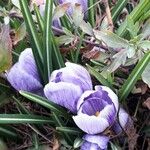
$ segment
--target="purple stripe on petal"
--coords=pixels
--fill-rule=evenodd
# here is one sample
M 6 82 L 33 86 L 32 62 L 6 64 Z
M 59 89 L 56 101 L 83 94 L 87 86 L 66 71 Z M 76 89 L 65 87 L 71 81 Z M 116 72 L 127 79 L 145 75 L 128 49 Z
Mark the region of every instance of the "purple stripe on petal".
M 102 89 L 102 90 L 107 92 L 109 97 L 113 103 L 115 107 L 116 111 L 118 111 L 119 105 L 118 98 L 116 94 L 109 88 L 105 86 L 95 86 L 95 90 L 98 91 Z
M 77 106 L 77 101 L 82 93 L 82 92 L 79 86 L 75 85 L 71 83 L 60 82 L 56 83 L 52 82 L 50 82 L 45 86 L 44 91 L 45 95 L 48 99 L 53 101 L 55 103 L 64 107 L 65 107 L 71 111 L 71 112 L 76 113 L 77 111 L 76 104 Z
M 36 79 L 40 81 L 40 80 L 37 68 L 36 63 L 34 59 L 33 52 L 32 54 L 32 49 L 30 48 L 25 49 L 23 52 L 22 51 L 19 57 L 19 67 L 21 68 L 30 75 L 31 75 Z
M 76 124 L 80 129 L 89 134 L 97 134 L 103 132 L 108 126 L 109 128 L 109 123 L 106 119 L 99 117 L 93 116 L 89 116 L 85 114 L 81 114 L 83 113 L 76 115 L 78 116 L 73 116 L 73 119 Z
M 77 110 L 79 110 L 82 104 L 85 100 L 86 99 L 88 98 L 86 97 L 90 97 L 88 96 L 95 92 L 94 90 L 88 90 L 83 93 L 78 101 L 77 106 Z
M 92 98 L 90 98 L 83 103 L 82 108 L 82 112 L 91 116 L 91 115 L 95 115 L 96 112 L 100 112 L 103 108 L 104 110 L 105 104 L 102 102 L 105 100 L 101 99 L 100 99 L 96 97 Z
M 31 75 L 24 71 L 22 67 L 21 69 L 19 63 L 17 63 L 8 71 L 7 76 L 7 78 L 10 83 L 15 89 L 19 91 L 20 90 L 22 90 L 35 93 L 37 91 L 41 90 L 43 87 L 41 83 L 38 81 L 40 80 L 38 80 Z
M 92 89 L 92 82 L 89 74 L 87 70 L 83 67 L 79 65 L 67 62 L 66 65 L 66 67 L 58 70 L 55 70 L 52 74 L 50 78 L 50 82 L 55 82 L 56 78 L 59 76 L 59 80 L 63 82 L 72 83 L 76 85 L 80 86 L 80 87 L 83 91 L 84 93 L 84 91 Z M 58 74 L 60 74 L 61 71 L 61 76 Z
M 107 120 L 111 126 L 113 124 L 116 118 L 117 113 L 113 104 L 111 105 L 107 105 L 100 113 L 98 117 L 101 117 Z

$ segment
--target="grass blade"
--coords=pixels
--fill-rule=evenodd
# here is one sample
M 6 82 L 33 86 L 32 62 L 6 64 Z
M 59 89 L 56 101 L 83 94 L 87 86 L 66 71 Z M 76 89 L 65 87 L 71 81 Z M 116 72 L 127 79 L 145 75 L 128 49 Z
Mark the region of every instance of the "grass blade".
M 15 138 L 19 138 L 17 134 L 14 129 L 6 125 L 0 125 L 0 134 L 1 136 L 13 139 L 13 138 L 17 139 Z
M 141 0 L 140 2 L 128 16 L 131 17 L 131 20 L 132 18 L 135 24 L 141 17 L 141 16 L 145 14 L 145 12 L 147 12 L 150 8 L 150 4 L 149 0 Z M 127 32 L 128 34 L 127 27 L 127 18 L 121 25 L 118 29 L 117 32 L 118 35 L 122 37 L 126 36 Z
M 112 14 L 111 12 L 112 16 L 113 23 L 115 23 L 117 19 L 121 12 L 127 4 L 128 2 L 128 0 L 118 0 L 113 9 L 112 10 Z
M 56 125 L 57 126 L 62 127 L 66 126 L 65 125 L 61 118 L 60 119 L 60 115 L 59 117 L 56 113 L 53 112 L 53 119 Z M 73 144 L 73 142 L 70 136 L 66 133 L 62 133 L 63 136 L 67 143 L 71 145 Z
M 43 39 L 44 47 L 44 52 L 45 50 L 44 57 L 44 67 L 45 65 L 44 69 L 44 73 L 46 81 L 47 84 L 51 73 L 53 69 L 52 68 L 52 43 L 51 39 L 52 35 L 52 27 L 51 29 L 52 23 L 52 16 L 53 4 L 53 0 L 46 0 L 45 14 L 44 27 L 44 35 L 43 33 L 44 37 Z
M 42 46 L 39 39 L 37 30 L 36 29 L 34 22 L 29 9 L 28 6 L 28 4 L 26 0 L 20 0 L 20 2 L 19 0 L 23 16 L 25 20 L 26 25 L 31 39 L 31 44 L 33 52 L 35 59 L 38 69 L 39 72 L 42 79 L 42 81 L 44 81 L 43 72 L 43 63 L 42 50 Z
M 62 132 L 70 134 L 78 135 L 82 133 L 82 131 L 77 128 L 69 127 L 56 127 L 56 130 Z
M 127 97 L 133 88 L 139 78 L 143 72 L 150 60 L 150 52 L 149 52 L 147 53 L 146 53 L 142 59 L 141 59 L 132 72 L 129 76 L 128 78 L 123 85 L 119 92 L 119 98 L 122 103 Z
M 54 123 L 51 118 L 47 117 L 34 115 L 20 114 L 0 114 L 0 124 L 15 124 L 30 123 L 37 124 L 50 123 L 50 124 Z
M 42 34 L 44 30 L 44 21 L 39 11 L 39 8 L 35 5 L 34 4 L 34 9 L 36 16 L 37 21 L 39 26 L 39 28 L 41 32 Z
M 23 91 L 20 91 L 20 94 L 30 100 L 41 105 L 42 106 L 43 106 L 61 115 L 64 115 L 62 116 L 67 118 L 71 116 L 65 111 L 66 110 L 56 104 L 50 101 L 49 101 L 45 98 L 31 93 Z
M 95 4 L 94 0 L 88 0 L 88 5 L 90 9 L 89 8 L 88 13 L 89 21 L 92 26 L 93 28 L 95 24 L 95 13 L 94 9 L 95 5 L 93 4 Z

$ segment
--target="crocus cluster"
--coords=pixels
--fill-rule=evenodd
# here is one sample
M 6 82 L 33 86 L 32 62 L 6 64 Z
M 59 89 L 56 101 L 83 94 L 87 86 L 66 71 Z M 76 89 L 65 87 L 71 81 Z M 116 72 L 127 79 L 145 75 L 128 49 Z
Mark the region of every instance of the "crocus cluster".
M 55 103 L 64 107 L 73 114 L 73 119 L 76 124 L 81 130 L 85 132 L 83 139 L 84 141 L 81 147 L 81 150 L 103 150 L 107 149 L 107 145 L 109 141 L 109 137 L 103 133 L 107 130 L 113 130 L 117 134 L 122 132 L 122 128 L 126 128 L 128 123 L 130 120 L 129 116 L 123 109 L 119 109 L 118 97 L 111 89 L 105 86 L 98 85 L 93 88 L 91 78 L 87 70 L 83 67 L 74 63 L 66 62 L 66 67 L 53 71 L 49 79 L 49 83 L 43 87 L 43 85 L 41 84 L 37 69 L 33 55 L 32 50 L 29 48 L 23 51 L 20 55 L 18 62 L 12 66 L 12 67 L 7 73 L 7 78 L 11 85 L 17 90 L 22 90 L 42 95 L 41 92 L 49 100 L 53 101 Z M 117 113 L 119 117 L 117 122 Z

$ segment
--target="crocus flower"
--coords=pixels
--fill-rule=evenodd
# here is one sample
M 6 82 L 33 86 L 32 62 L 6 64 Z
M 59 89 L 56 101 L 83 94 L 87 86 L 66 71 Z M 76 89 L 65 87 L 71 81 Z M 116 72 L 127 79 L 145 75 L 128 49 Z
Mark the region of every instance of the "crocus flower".
M 78 112 L 76 116 L 73 116 L 73 119 L 78 127 L 85 132 L 89 134 L 97 134 L 102 132 L 113 124 L 116 118 L 117 113 L 118 109 L 118 98 L 116 94 L 109 88 L 105 86 L 95 86 L 95 90 L 93 90 L 85 91 L 82 95 L 78 101 L 77 108 Z
M 58 70 L 56 70 L 53 72 L 52 72 L 49 83 L 45 86 L 44 91 L 46 97 L 56 103 L 70 110 L 71 112 L 76 113 L 77 111 L 77 102 L 80 97 L 84 91 L 93 89 L 92 88 L 92 84 L 90 76 L 87 70 L 83 67 L 79 65 L 68 62 L 66 62 L 66 67 Z
M 107 146 L 109 141 L 109 137 L 101 135 L 90 135 L 88 134 L 83 137 L 84 141 L 81 147 L 81 150 L 106 150 L 107 148 Z
M 40 81 L 40 77 L 39 77 L 35 61 L 33 55 L 32 50 L 31 48 L 27 48 L 20 54 L 18 62 L 12 66 L 12 67 L 6 74 L 6 76 L 11 85 L 17 90 L 22 90 L 35 93 L 41 93 L 43 89 L 43 87 Z
M 131 125 L 133 125 L 133 122 L 128 113 L 122 108 L 120 108 L 119 111 L 118 115 L 118 119 L 116 119 L 116 120 L 112 127 L 113 131 L 117 134 L 121 133 L 123 129 L 124 131 Z

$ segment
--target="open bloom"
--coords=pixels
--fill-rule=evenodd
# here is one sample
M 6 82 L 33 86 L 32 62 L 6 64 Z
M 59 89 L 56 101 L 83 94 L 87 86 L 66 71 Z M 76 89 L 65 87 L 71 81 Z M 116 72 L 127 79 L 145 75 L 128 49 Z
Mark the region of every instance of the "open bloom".
M 122 132 L 122 129 L 125 130 L 131 125 L 133 125 L 133 122 L 128 113 L 122 108 L 119 109 L 118 118 L 113 125 L 112 128 L 115 133 L 118 134 Z
M 78 102 L 77 107 L 78 112 L 76 116 L 73 116 L 73 120 L 74 120 L 77 126 L 85 132 L 89 134 L 97 134 L 102 132 L 113 124 L 116 118 L 117 113 L 118 109 L 118 98 L 116 94 L 109 88 L 104 86 L 95 86 L 95 90 L 93 90 L 85 91 L 82 95 Z
M 109 137 L 101 135 L 90 135 L 88 134 L 83 137 L 84 141 L 81 147 L 81 150 L 106 150 L 107 148 L 107 146 L 109 141 Z
M 84 91 L 93 89 L 92 88 L 92 84 L 90 76 L 87 70 L 83 67 L 79 65 L 68 62 L 66 62 L 66 67 L 58 70 L 56 70 L 53 72 L 52 72 L 49 83 L 45 86 L 44 91 L 46 97 L 56 103 L 70 110 L 71 112 L 76 113 L 77 111 L 77 102 L 80 97 Z
M 43 87 L 40 81 L 40 77 L 39 77 L 35 61 L 33 55 L 32 50 L 31 48 L 27 48 L 20 54 L 18 62 L 12 66 L 12 67 L 6 74 L 7 79 L 14 88 L 19 91 L 20 90 L 22 90 L 35 93 L 41 93 L 43 91 Z

